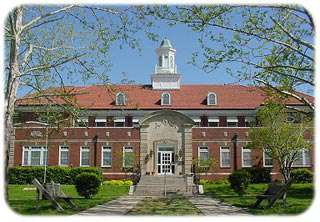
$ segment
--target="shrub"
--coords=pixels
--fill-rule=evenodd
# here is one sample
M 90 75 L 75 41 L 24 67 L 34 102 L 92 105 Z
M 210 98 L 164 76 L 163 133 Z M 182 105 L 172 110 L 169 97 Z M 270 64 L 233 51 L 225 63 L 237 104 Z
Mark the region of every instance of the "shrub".
M 52 180 L 57 183 L 64 184 L 74 184 L 74 179 L 75 181 L 76 176 L 83 172 L 87 172 L 94 173 L 102 179 L 102 172 L 99 168 L 91 167 L 84 167 L 74 168 L 66 167 L 52 166 L 48 166 L 47 169 L 46 181 L 49 182 Z M 43 184 L 44 171 L 44 167 L 40 166 L 26 166 L 22 167 L 15 167 L 9 168 L 8 177 L 8 184 L 32 184 L 33 179 L 36 178 Z
M 75 178 L 75 186 L 77 191 L 79 195 L 84 197 L 87 199 L 91 198 L 98 193 L 101 185 L 101 179 L 98 175 L 94 173 L 89 173 L 85 172 L 80 174 Z
M 71 179 L 70 184 L 75 184 L 75 178 L 82 173 L 91 173 L 96 174 L 101 181 L 103 181 L 103 175 L 101 169 L 96 167 L 79 167 L 75 168 L 71 168 L 70 173 L 70 175 Z
M 253 168 L 249 168 L 243 169 L 250 173 L 251 181 L 249 182 L 254 183 L 270 183 L 271 181 L 271 169 L 269 168 L 255 167 Z
M 240 195 L 243 195 L 251 180 L 251 176 L 247 170 L 238 170 L 236 171 L 235 171 L 230 175 L 228 179 L 231 187 L 234 191 Z
M 133 182 L 130 180 L 122 179 L 124 180 L 112 180 L 106 181 L 103 183 L 109 185 L 124 186 L 129 186 L 133 185 Z
M 294 182 L 299 183 L 311 183 L 313 180 L 313 174 L 310 170 L 302 168 L 300 169 L 294 169 L 291 173 L 292 179 L 293 177 Z

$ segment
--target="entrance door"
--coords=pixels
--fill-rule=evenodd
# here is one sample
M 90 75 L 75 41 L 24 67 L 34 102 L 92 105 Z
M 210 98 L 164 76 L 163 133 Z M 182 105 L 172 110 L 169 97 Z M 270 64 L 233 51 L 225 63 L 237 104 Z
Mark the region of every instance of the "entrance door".
M 174 174 L 175 172 L 174 156 L 173 147 L 165 147 L 167 148 L 162 147 L 160 148 L 159 146 L 158 153 L 158 164 L 157 162 L 158 168 L 158 174 L 164 175 L 165 174 Z

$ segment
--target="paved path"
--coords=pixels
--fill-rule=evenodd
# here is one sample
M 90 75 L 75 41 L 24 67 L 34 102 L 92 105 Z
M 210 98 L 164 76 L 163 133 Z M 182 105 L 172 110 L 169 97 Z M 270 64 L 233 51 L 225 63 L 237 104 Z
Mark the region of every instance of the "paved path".
M 106 203 L 86 210 L 79 213 L 78 215 L 90 215 L 88 216 L 95 215 L 124 215 L 131 209 L 139 202 L 145 197 L 131 196 L 124 196 L 126 197 L 121 197 L 119 198 Z
M 208 197 L 202 196 L 198 196 L 196 197 L 190 197 L 189 200 L 191 203 L 201 211 L 203 215 L 209 216 L 228 215 L 249 215 L 245 210 L 245 209 L 240 208 L 230 205 L 223 203 L 218 200 Z

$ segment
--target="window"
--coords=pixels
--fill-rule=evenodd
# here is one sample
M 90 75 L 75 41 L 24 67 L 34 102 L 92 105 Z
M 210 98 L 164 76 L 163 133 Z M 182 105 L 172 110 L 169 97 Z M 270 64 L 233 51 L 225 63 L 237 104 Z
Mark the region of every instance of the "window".
M 230 152 L 230 148 L 228 147 L 220 147 L 220 167 L 230 167 L 231 165 L 230 159 L 231 157 Z
M 125 105 L 126 103 L 126 95 L 124 93 L 120 92 L 118 94 L 117 92 L 116 99 L 116 105 Z
M 114 127 L 124 127 L 125 125 L 125 119 L 123 118 L 117 118 L 119 119 L 115 119 L 114 122 Z
M 102 155 L 101 166 L 104 167 L 111 167 L 112 165 L 112 156 L 111 147 L 109 146 L 103 146 L 102 149 Z
M 255 126 L 255 117 L 245 117 L 245 127 L 251 127 Z
M 252 149 L 242 148 L 242 167 L 251 167 L 252 165 L 251 150 Z
M 311 164 L 311 155 L 310 150 L 307 150 L 303 149 L 301 150 L 297 152 L 299 152 L 296 159 L 293 163 L 292 166 L 297 167 L 302 167 L 300 166 L 304 167 L 312 165 Z
M 88 118 L 80 118 L 76 120 L 76 126 L 79 127 L 87 127 L 88 125 Z
M 96 117 L 95 122 L 96 127 L 105 127 L 106 125 L 106 118 L 97 118 Z
M 200 146 L 199 148 L 198 146 L 198 155 L 199 165 L 202 166 L 206 166 L 206 162 L 209 160 L 209 156 L 208 147 L 204 146 Z
M 159 56 L 158 60 L 159 58 L 159 61 L 158 62 L 160 67 L 162 67 L 162 56 Z
M 135 155 L 133 151 L 133 147 L 124 147 L 123 150 L 123 167 L 126 168 L 130 168 L 134 166 L 134 162 L 135 156 L 133 155 Z
M 208 127 L 218 127 L 219 125 L 219 119 L 217 118 L 209 118 L 208 121 Z
M 263 163 L 264 167 L 272 167 L 273 165 L 273 160 L 272 156 L 271 156 L 269 151 L 268 149 L 264 149 L 263 152 Z
M 217 103 L 217 98 L 215 93 L 211 92 L 209 94 L 208 92 L 207 99 L 207 105 L 216 105 Z
M 80 166 L 90 166 L 90 152 L 89 147 L 81 147 L 80 154 Z
M 27 146 L 23 147 L 23 159 L 22 157 L 23 162 L 22 165 L 25 166 L 40 166 L 47 165 L 48 158 L 47 153 L 47 149 L 46 147 L 36 146 Z
M 59 149 L 59 165 L 64 166 L 68 166 L 69 164 L 69 147 L 67 146 L 60 146 Z
M 173 68 L 174 68 L 173 56 L 170 56 L 170 67 Z
M 164 57 L 164 66 L 162 67 L 169 67 L 169 60 L 167 55 L 165 56 Z
M 161 105 L 171 105 L 171 98 L 169 97 L 171 97 L 169 93 L 163 93 L 161 96 Z
M 237 117 L 228 117 L 227 120 L 227 127 L 237 127 L 238 125 L 238 121 Z

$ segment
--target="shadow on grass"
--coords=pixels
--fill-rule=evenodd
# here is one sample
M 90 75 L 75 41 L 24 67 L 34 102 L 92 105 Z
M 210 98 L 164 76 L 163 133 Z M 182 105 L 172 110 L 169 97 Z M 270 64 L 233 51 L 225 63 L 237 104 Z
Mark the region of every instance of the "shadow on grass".
M 259 215 L 278 214 L 287 215 L 298 214 L 302 213 L 310 207 L 313 199 L 314 189 L 314 184 L 293 184 L 288 191 L 287 196 L 286 206 L 284 207 L 281 200 L 277 201 L 273 208 L 265 209 L 268 201 L 264 201 L 258 209 L 252 209 L 252 205 L 256 202 L 256 195 L 261 194 L 266 190 L 268 184 L 253 184 L 249 186 L 245 195 L 241 197 L 234 192 L 230 187 L 230 185 L 226 184 L 220 185 L 210 184 L 205 186 L 205 194 L 211 197 L 232 205 L 237 207 L 246 208 L 250 213 Z

